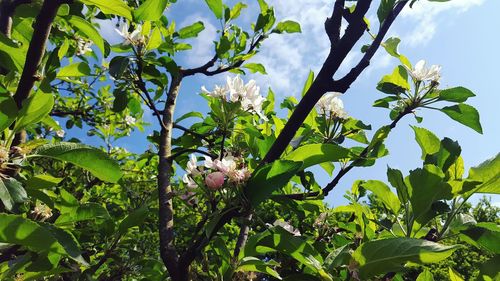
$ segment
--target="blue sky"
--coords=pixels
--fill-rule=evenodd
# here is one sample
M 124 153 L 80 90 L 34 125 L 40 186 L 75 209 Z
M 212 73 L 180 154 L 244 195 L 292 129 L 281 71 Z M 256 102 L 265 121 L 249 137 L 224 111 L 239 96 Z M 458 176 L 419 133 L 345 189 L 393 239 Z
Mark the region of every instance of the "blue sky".
M 466 168 L 476 165 L 498 153 L 500 147 L 499 100 L 496 83 L 500 78 L 500 73 L 497 68 L 500 64 L 500 57 L 497 52 L 500 41 L 500 35 L 495 24 L 495 19 L 500 8 L 500 1 L 490 0 L 455 0 L 445 3 L 436 3 L 419 0 L 412 9 L 406 8 L 390 30 L 388 36 L 398 36 L 403 40 L 398 49 L 414 63 L 423 58 L 430 64 L 442 65 L 442 87 L 465 86 L 478 96 L 467 101 L 479 110 L 484 133 L 480 135 L 472 130 L 455 122 L 442 113 L 426 110 L 418 112 L 425 120 L 419 125 L 411 115 L 403 120 L 391 134 L 386 144 L 391 154 L 381 159 L 373 167 L 353 169 L 326 200 L 336 206 L 346 201 L 341 197 L 355 179 L 373 179 L 386 180 L 386 168 L 389 163 L 391 167 L 401 169 L 404 173 L 421 166 L 420 151 L 409 124 L 428 128 L 441 138 L 446 136 L 459 141 Z M 266 40 L 260 52 L 252 61 L 263 63 L 269 75 L 248 75 L 245 80 L 256 79 L 264 95 L 270 86 L 279 99 L 291 95 L 298 97 L 309 70 L 318 71 L 328 51 L 329 43 L 323 28 L 324 19 L 331 14 L 332 1 L 275 1 L 268 1 L 274 6 L 278 20 L 291 19 L 301 23 L 303 33 L 299 34 L 273 36 Z M 368 68 L 342 98 L 349 114 L 370 124 L 374 129 L 388 123 L 388 110 L 370 107 L 374 100 L 384 96 L 374 88 L 382 76 L 391 72 L 398 62 L 381 48 Z M 178 58 L 184 68 L 200 66 L 213 56 L 213 42 L 216 38 L 219 25 L 202 0 L 184 0 L 175 4 L 166 12 L 169 19 L 175 19 L 178 28 L 200 20 L 204 21 L 205 29 L 197 39 L 191 40 L 194 49 Z M 225 80 L 226 73 L 215 77 L 194 76 L 184 80 L 176 113 L 177 117 L 194 109 L 202 112 L 207 110 L 206 104 L 198 95 L 200 87 L 204 85 L 209 89 Z M 135 152 L 144 151 L 147 147 L 144 136 L 134 132 L 129 139 L 124 139 L 115 143 Z M 249 1 L 249 7 L 243 11 L 239 24 L 249 29 L 249 22 L 257 17 L 258 6 L 256 1 Z M 112 43 L 121 41 L 111 25 L 102 25 L 103 37 Z M 341 72 L 348 70 L 361 58 L 357 47 L 346 59 L 346 65 Z M 375 32 L 378 27 L 374 3 L 368 18 Z M 320 184 L 325 184 L 331 179 L 325 174 L 318 170 Z M 500 196 L 495 196 L 492 201 L 500 204 Z M 155 123 L 151 116 L 146 116 L 150 122 Z M 370 40 L 365 36 L 363 45 Z

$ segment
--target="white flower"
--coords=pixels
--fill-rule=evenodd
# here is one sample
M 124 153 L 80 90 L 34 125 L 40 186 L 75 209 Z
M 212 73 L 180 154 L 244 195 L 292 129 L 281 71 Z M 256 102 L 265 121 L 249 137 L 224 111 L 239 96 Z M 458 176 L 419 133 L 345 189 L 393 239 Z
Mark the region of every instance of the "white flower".
M 263 96 L 260 95 L 260 87 L 257 85 L 255 80 L 250 80 L 246 85 L 238 74 L 237 76 L 233 78 L 227 77 L 227 87 L 230 93 L 230 101 L 235 102 L 240 101 L 243 109 L 246 110 L 252 110 L 259 115 L 262 119 L 267 120 L 267 119 L 262 113 L 262 105 L 265 100 Z
M 436 82 L 440 79 L 440 74 L 441 66 L 437 65 L 433 65 L 429 68 L 426 67 L 426 63 L 425 60 L 420 60 L 420 61 L 416 63 L 414 69 L 411 69 L 405 65 L 402 65 L 405 67 L 409 74 L 414 80 L 419 81 L 423 81 L 428 80 Z
M 182 179 L 185 184 L 186 184 L 188 189 L 192 189 L 197 187 L 198 186 L 196 182 L 189 176 L 187 175 L 189 174 L 184 174 Z
M 281 227 L 295 236 L 301 236 L 301 234 L 299 230 L 294 228 L 294 227 L 289 224 L 289 223 L 282 220 L 276 220 L 273 224 L 273 226 L 279 226 Z
M 241 183 L 246 181 L 251 175 L 247 168 L 241 168 L 243 169 L 229 171 L 227 175 L 229 179 L 230 182 Z
M 61 129 L 62 130 L 57 130 L 56 133 L 57 136 L 61 138 L 63 138 L 65 135 L 65 131 Z
M 186 172 L 191 175 L 195 175 L 195 176 L 200 174 L 200 172 L 197 168 L 197 159 L 195 155 L 193 154 L 190 155 L 190 159 L 187 163 Z
M 230 176 L 228 175 L 236 170 L 236 163 L 234 159 L 234 157 L 229 155 L 229 156 L 224 157 L 222 160 L 217 159 L 213 161 L 213 166 L 216 166 L 214 167 L 225 175 Z
M 125 45 L 134 44 L 132 45 L 143 44 L 145 43 L 145 37 L 141 34 L 142 28 L 142 26 L 138 24 L 132 33 L 128 33 L 128 25 L 124 24 L 121 29 L 121 31 L 117 29 L 115 29 L 119 35 L 123 37 L 125 39 L 123 43 Z
M 317 109 L 320 114 L 323 113 L 342 119 L 346 119 L 348 117 L 347 113 L 344 109 L 344 106 L 342 101 L 339 97 L 342 93 L 334 92 L 328 92 L 322 96 L 316 105 Z
M 91 47 L 93 43 L 90 41 L 80 38 L 78 38 L 77 43 L 77 55 L 83 55 L 88 51 L 92 51 Z
M 2 146 L 0 146 L 0 164 L 1 164 L 8 161 L 9 157 L 9 151 L 5 148 Z
M 128 114 L 125 118 L 125 123 L 130 126 L 134 124 L 135 124 L 136 120 L 135 118 L 129 115 Z
M 204 166 L 209 169 L 217 169 L 214 165 L 214 163 L 212 159 L 213 158 L 207 157 L 209 156 L 204 156 L 205 160 L 204 162 Z
M 212 97 L 217 98 L 225 98 L 226 95 L 228 91 L 228 87 L 226 86 L 223 87 L 216 85 L 213 91 L 211 92 L 206 89 L 205 86 L 202 86 L 201 91 L 202 89 L 202 92 Z

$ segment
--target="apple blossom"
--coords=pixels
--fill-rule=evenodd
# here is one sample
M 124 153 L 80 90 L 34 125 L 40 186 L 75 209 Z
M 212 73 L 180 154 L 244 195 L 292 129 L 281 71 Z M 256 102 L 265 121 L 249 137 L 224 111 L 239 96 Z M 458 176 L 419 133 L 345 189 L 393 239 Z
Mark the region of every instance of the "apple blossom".
M 136 120 L 135 118 L 129 115 L 128 114 L 125 118 L 125 123 L 130 126 L 135 124 Z
M 299 230 L 294 228 L 294 227 L 287 222 L 286 222 L 282 220 L 276 220 L 273 224 L 273 226 L 279 226 L 286 230 L 287 231 L 295 236 L 301 236 L 301 234 Z
M 142 28 L 141 24 L 137 24 L 136 27 L 132 33 L 129 33 L 127 24 L 124 24 L 121 29 L 121 31 L 117 29 L 115 29 L 119 35 L 123 37 L 125 39 L 123 43 L 125 45 L 133 44 L 134 45 L 140 44 L 144 44 L 145 40 L 145 37 L 141 34 Z
M 191 188 L 192 189 L 197 187 L 198 186 L 196 182 L 187 174 L 185 174 L 184 173 L 182 181 L 183 179 L 183 181 L 187 186 L 187 188 Z
M 220 172 L 214 172 L 212 173 L 207 175 L 205 179 L 205 182 L 208 188 L 215 190 L 219 189 L 224 183 L 224 174 Z
M 345 119 L 348 117 L 347 113 L 344 109 L 343 101 L 338 97 L 343 94 L 336 92 L 329 92 L 324 94 L 321 98 L 316 105 L 316 107 L 319 113 L 324 113 L 340 119 Z
M 419 81 L 423 81 L 428 80 L 436 82 L 440 79 L 440 76 L 441 66 L 437 65 L 433 65 L 429 68 L 426 67 L 426 63 L 425 60 L 422 60 L 418 61 L 413 69 L 410 68 L 405 65 L 402 65 L 407 69 L 408 73 L 414 80 Z
M 90 41 L 80 38 L 78 38 L 77 41 L 77 47 L 76 54 L 78 55 L 82 55 L 86 53 L 88 51 L 92 51 L 91 47 L 93 43 Z

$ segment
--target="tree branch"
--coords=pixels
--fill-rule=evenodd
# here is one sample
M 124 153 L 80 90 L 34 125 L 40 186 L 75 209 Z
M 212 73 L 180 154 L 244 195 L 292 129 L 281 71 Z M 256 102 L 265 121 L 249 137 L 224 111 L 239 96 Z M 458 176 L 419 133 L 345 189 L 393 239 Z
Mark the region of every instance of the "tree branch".
M 38 78 L 36 77 L 37 71 L 41 63 L 43 57 L 53 21 L 57 13 L 58 8 L 66 1 L 58 0 L 45 0 L 43 3 L 40 11 L 36 18 L 34 25 L 33 36 L 29 45 L 23 70 L 14 98 L 14 99 L 19 110 L 22 106 L 22 102 L 29 96 L 30 92 Z
M 325 21 L 325 30 L 330 40 L 331 46 L 336 46 L 338 43 L 340 39 L 340 35 L 342 19 L 343 12 L 344 10 L 345 0 L 336 0 L 334 6 L 333 13 L 332 11 L 332 16 Z
M 182 78 L 181 74 L 176 75 L 172 75 L 172 79 L 168 93 L 164 111 L 163 110 L 162 120 L 165 126 L 162 126 L 160 134 L 160 143 L 158 155 L 159 159 L 158 169 L 159 223 L 160 254 L 163 261 L 168 270 L 172 280 L 182 280 L 183 276 L 187 274 L 187 269 L 184 271 L 178 267 L 178 254 L 174 244 L 174 219 L 173 215 L 174 211 L 172 199 L 174 194 L 171 185 L 172 167 L 173 163 L 171 157 L 172 141 L 173 118 L 176 101 L 179 91 Z
M 0 32 L 6 36 L 8 38 L 12 37 L 11 36 L 12 22 L 12 18 L 15 12 L 15 9 L 19 6 L 23 4 L 26 4 L 31 3 L 31 0 L 16 0 L 8 1 L 10 0 L 5 0 L 0 3 Z
M 331 46 L 329 54 L 316 78 L 302 99 L 296 107 L 289 120 L 264 158 L 262 164 L 268 163 L 274 161 L 279 158 L 295 135 L 295 134 L 311 111 L 324 93 L 331 89 L 333 82 L 333 76 L 339 68 L 345 58 L 361 37 L 366 29 L 366 24 L 363 19 L 371 4 L 371 0 L 359 1 L 352 15 L 352 19 L 346 30 L 346 32 L 335 46 Z M 329 28 L 328 32 L 337 32 Z M 329 37 L 335 37 L 335 34 L 329 34 Z
M 173 154 L 169 157 L 169 160 L 173 161 L 174 160 L 181 155 L 186 153 L 193 152 L 199 153 L 210 157 L 213 159 L 217 158 L 217 155 L 212 154 L 208 152 L 199 149 L 189 148 L 187 149 L 183 149 Z
M 212 76 L 240 67 L 246 60 L 239 60 L 231 65 L 224 67 L 220 67 L 214 70 L 208 70 L 214 66 L 218 58 L 217 53 L 210 61 L 199 67 L 190 69 L 181 69 L 181 74 L 182 72 L 183 77 L 191 76 L 197 74 L 203 74 L 207 76 Z M 251 44 L 249 49 L 246 54 L 250 53 L 265 39 L 265 35 L 260 35 L 256 41 Z
M 183 126 L 179 125 L 175 123 L 174 122 L 173 127 L 174 129 L 178 129 L 190 134 L 196 137 L 206 141 L 206 142 L 210 143 L 214 142 L 212 140 L 208 139 L 205 135 L 198 133 Z
M 365 68 L 369 66 L 371 60 L 381 44 L 383 39 L 394 21 L 399 14 L 407 3 L 409 1 L 401 1 L 396 4 L 394 8 L 383 22 L 381 26 L 379 31 L 374 40 L 362 58 L 355 67 L 351 69 L 349 73 L 339 80 L 334 83 L 334 91 L 341 92 L 346 92 L 352 83 L 355 81 Z

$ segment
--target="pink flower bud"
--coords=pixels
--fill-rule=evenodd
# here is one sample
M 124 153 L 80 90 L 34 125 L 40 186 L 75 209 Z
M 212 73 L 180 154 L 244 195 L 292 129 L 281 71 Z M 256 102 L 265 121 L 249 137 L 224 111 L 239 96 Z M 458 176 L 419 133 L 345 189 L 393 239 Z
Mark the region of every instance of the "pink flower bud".
M 209 189 L 216 190 L 220 188 L 224 183 L 224 174 L 220 172 L 214 172 L 212 173 L 207 175 L 205 179 L 205 182 Z

